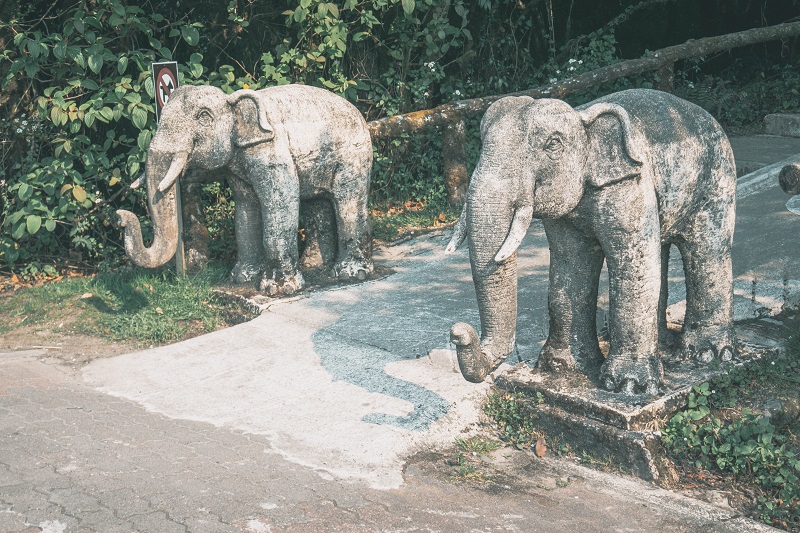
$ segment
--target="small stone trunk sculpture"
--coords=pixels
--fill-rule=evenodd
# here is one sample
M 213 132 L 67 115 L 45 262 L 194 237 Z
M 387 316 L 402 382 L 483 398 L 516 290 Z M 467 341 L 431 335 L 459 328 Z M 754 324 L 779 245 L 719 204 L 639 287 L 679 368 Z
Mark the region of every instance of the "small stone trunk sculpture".
M 467 201 L 448 249 L 452 251 L 467 237 L 481 320 L 481 340 L 469 324 L 457 323 L 450 330 L 464 378 L 478 382 L 507 358 L 515 343 L 517 304 L 516 251 L 533 217 L 542 218 L 550 247 L 549 336 L 539 356 L 539 367 L 555 371 L 571 367 L 586 371 L 600 366 L 601 384 L 610 391 L 657 394 L 664 370 L 658 356 L 659 340 L 666 341 L 667 267 L 670 245 L 675 244 L 682 254 L 687 287 L 686 312 L 681 343 L 682 355 L 705 365 L 715 358 L 729 360 L 733 353 L 731 248 L 735 216 L 736 173 L 728 138 L 714 119 L 701 108 L 664 92 L 639 89 L 612 94 L 575 109 L 560 100 L 505 97 L 488 108 L 481 125 L 482 151 L 470 184 Z M 598 281 L 605 260 L 610 275 L 610 351 L 604 362 L 599 348 L 596 324 Z
M 163 110 L 160 124 L 147 152 L 146 181 L 155 237 L 150 247 L 144 247 L 139 220 L 132 212 L 118 211 L 125 234 L 125 250 L 137 265 L 156 268 L 174 257 L 177 244 L 176 180 L 189 170 L 228 179 L 234 193 L 237 260 L 232 272 L 233 280 L 240 283 L 260 279 L 260 288 L 268 294 L 290 294 L 302 288 L 305 280 L 298 270 L 297 230 L 301 200 L 312 207 L 322 200 L 332 203 L 336 223 L 318 230 L 336 234 L 337 250 L 334 274 L 340 277 L 364 279 L 373 270 L 367 203 L 373 155 L 370 135 L 365 122 L 358 110 L 343 98 L 321 89 L 303 85 L 284 85 L 256 91 L 242 89 L 226 96 L 219 88 L 207 86 L 184 86 L 174 92 Z

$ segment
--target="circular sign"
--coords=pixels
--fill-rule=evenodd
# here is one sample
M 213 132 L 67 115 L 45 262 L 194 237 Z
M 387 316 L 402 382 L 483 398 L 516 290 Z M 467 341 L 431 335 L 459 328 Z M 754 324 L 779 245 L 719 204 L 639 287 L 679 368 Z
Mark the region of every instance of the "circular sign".
M 156 98 L 159 109 L 162 109 L 167 103 L 171 94 L 177 88 L 177 80 L 174 73 L 168 68 L 162 68 L 157 75 L 156 86 Z

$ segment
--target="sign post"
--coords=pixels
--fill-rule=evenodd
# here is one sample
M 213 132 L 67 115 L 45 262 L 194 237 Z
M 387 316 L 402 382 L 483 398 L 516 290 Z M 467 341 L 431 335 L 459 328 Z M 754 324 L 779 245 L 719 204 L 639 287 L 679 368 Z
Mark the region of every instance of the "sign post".
M 156 120 L 160 121 L 161 112 L 164 106 L 168 103 L 170 96 L 174 90 L 178 88 L 178 75 L 177 62 L 171 61 L 165 62 L 152 63 L 151 67 L 154 84 Z M 177 246 L 175 258 L 176 260 L 176 271 L 179 276 L 185 276 L 186 271 L 185 264 L 185 255 L 183 235 L 183 219 L 180 190 L 180 181 L 178 181 L 175 188 L 175 195 L 177 215 Z

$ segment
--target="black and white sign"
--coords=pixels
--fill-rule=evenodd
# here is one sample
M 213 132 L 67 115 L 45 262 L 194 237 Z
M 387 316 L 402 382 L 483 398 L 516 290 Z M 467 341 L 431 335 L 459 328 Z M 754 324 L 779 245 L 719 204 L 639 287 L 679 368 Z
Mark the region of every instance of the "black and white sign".
M 166 105 L 172 92 L 178 87 L 178 81 L 177 62 L 172 61 L 168 62 L 152 63 L 152 70 L 155 92 L 156 108 L 156 118 L 159 122 L 162 108 Z

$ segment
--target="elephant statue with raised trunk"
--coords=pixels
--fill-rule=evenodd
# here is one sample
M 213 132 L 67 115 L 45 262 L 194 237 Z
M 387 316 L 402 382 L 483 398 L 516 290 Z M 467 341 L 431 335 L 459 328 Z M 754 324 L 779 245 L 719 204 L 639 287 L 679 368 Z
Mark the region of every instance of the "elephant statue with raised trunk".
M 298 223 L 301 201 L 311 206 L 323 200 L 331 203 L 335 221 L 324 230 L 336 233 L 337 248 L 334 274 L 342 278 L 364 279 L 373 269 L 367 204 L 373 155 L 370 135 L 365 122 L 358 110 L 344 99 L 323 89 L 299 85 L 283 85 L 260 90 L 240 90 L 228 95 L 212 86 L 184 86 L 173 92 L 161 115 L 160 123 L 147 152 L 145 179 L 155 238 L 149 247 L 144 246 L 139 219 L 129 211 L 117 211 L 126 234 L 124 240 L 127 253 L 137 265 L 151 268 L 163 265 L 175 255 L 178 235 L 178 213 L 176 203 L 176 180 L 189 171 L 228 179 L 234 194 L 237 259 L 232 271 L 233 281 L 241 283 L 260 280 L 260 289 L 271 295 L 290 294 L 304 287 L 303 277 L 298 268 Z
M 481 123 L 482 150 L 469 187 L 467 201 L 447 251 L 453 251 L 467 238 L 481 321 L 481 339 L 469 324 L 457 323 L 450 329 L 463 376 L 478 383 L 505 360 L 515 345 L 517 309 L 517 279 L 516 252 L 533 218 L 542 218 L 550 248 L 549 303 L 549 336 L 539 355 L 538 366 L 548 370 L 576 369 L 599 376 L 601 386 L 615 392 L 657 394 L 664 372 L 658 352 L 667 348 L 667 265 L 672 244 L 680 250 L 686 279 L 686 312 L 680 342 L 681 357 L 704 365 L 715 359 L 730 360 L 735 346 L 732 307 L 733 293 L 731 251 L 735 217 L 736 174 L 732 151 L 721 126 L 703 109 L 665 92 L 637 89 L 612 94 L 576 108 L 560 100 L 508 96 L 490 105 Z M 599 347 L 596 322 L 599 277 L 605 260 L 609 276 L 609 351 L 605 360 Z

